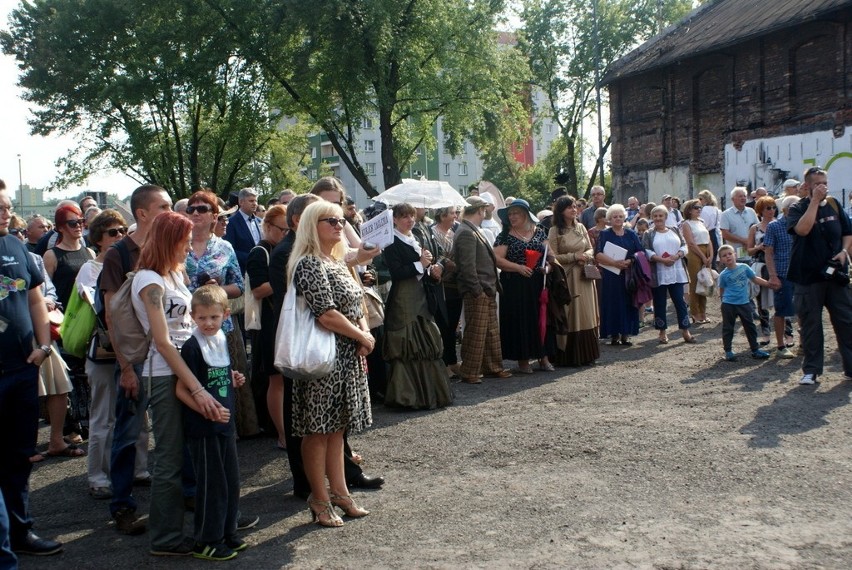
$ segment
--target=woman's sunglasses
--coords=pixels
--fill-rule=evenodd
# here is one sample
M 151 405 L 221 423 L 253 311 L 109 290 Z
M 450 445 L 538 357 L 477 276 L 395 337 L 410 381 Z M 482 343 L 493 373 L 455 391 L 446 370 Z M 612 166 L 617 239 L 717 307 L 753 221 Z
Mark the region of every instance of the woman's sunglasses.
M 112 228 L 105 231 L 105 234 L 111 237 L 115 237 L 119 235 L 124 235 L 128 232 L 126 227 L 120 227 L 118 228 Z
M 25 237 L 26 237 L 28 233 L 26 229 L 20 228 L 13 228 L 8 230 L 11 235 L 21 235 Z
M 338 226 L 342 227 L 346 224 L 345 219 L 341 218 L 331 217 L 324 218 L 317 220 L 320 222 L 326 222 L 333 227 L 337 227 Z
M 212 211 L 212 207 L 205 204 L 200 204 L 202 205 L 188 206 L 185 212 L 190 215 L 196 212 L 201 213 L 199 214 L 204 214 L 208 213 Z
M 74 220 L 67 220 L 65 223 L 68 227 L 73 228 L 77 228 L 78 226 L 82 227 L 84 223 L 84 221 L 82 220 L 76 219 Z

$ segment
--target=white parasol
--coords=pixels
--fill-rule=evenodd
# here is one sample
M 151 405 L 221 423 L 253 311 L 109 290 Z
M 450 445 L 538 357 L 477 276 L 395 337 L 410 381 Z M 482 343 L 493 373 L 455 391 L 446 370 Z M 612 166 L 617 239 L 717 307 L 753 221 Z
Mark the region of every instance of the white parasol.
M 467 204 L 462 195 L 445 181 L 404 179 L 402 183 L 392 187 L 378 195 L 374 200 L 385 203 L 390 206 L 402 203 L 408 203 L 415 207 L 430 209 L 452 206 L 463 206 Z

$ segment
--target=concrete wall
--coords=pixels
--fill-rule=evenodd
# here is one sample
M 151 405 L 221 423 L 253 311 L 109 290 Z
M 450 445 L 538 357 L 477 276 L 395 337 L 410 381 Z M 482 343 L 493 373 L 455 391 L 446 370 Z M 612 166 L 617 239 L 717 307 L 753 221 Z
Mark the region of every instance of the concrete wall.
M 730 143 L 725 146 L 725 187 L 729 189 L 736 185 L 744 185 L 753 188 L 764 186 L 772 192 L 779 193 L 784 180 L 791 178 L 802 180 L 803 172 L 811 166 L 817 165 L 826 168 L 829 174 L 829 192 L 845 203 L 852 191 L 852 125 L 844 127 L 842 136 L 836 137 L 834 129 L 803 134 L 748 140 L 738 149 Z

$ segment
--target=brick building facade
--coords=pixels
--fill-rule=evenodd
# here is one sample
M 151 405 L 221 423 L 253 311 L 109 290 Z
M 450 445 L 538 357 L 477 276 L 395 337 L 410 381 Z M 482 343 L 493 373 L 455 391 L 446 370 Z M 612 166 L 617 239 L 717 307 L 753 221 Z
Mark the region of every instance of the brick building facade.
M 604 78 L 610 96 L 614 200 L 623 202 L 630 195 L 657 202 L 664 192 L 686 198 L 707 187 L 721 198 L 733 185 L 762 186 L 777 190 L 786 177 L 799 177 L 808 165 L 818 164 L 828 167 L 833 193 L 846 200 L 852 188 L 852 0 L 715 0 L 694 11 L 685 19 L 616 62 Z

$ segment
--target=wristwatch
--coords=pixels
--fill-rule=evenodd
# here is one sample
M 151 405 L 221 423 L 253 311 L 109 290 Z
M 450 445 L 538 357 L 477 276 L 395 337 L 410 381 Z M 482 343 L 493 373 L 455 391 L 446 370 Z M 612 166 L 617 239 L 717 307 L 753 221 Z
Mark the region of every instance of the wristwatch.
M 39 345 L 38 348 L 44 352 L 46 356 L 50 356 L 51 352 L 52 353 L 53 349 L 51 345 Z

